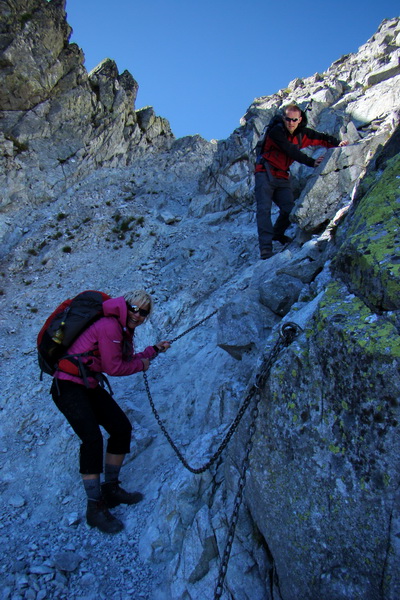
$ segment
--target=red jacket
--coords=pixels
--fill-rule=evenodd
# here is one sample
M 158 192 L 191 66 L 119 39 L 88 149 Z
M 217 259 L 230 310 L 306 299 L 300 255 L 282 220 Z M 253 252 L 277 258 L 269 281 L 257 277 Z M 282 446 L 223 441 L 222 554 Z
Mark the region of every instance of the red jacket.
M 99 319 L 94 323 L 79 336 L 68 350 L 69 354 L 76 354 L 88 352 L 95 354 L 81 359 L 88 366 L 89 370 L 98 373 L 105 373 L 112 376 L 126 376 L 143 370 L 143 364 L 141 358 L 153 358 L 157 354 L 153 347 L 149 346 L 142 353 L 135 353 L 133 345 L 133 333 L 126 327 L 127 317 L 127 306 L 123 297 L 109 299 L 103 303 L 104 316 Z M 84 385 L 83 379 L 78 376 L 59 370 L 54 374 L 56 378 L 75 382 Z M 87 379 L 90 388 L 98 386 L 98 380 L 90 375 Z M 62 367 L 62 360 L 60 360 L 60 370 Z
M 309 146 L 321 146 L 330 148 L 339 146 L 340 141 L 334 137 L 314 130 L 306 127 L 306 120 L 303 115 L 303 119 L 292 135 L 288 131 L 283 123 L 279 123 L 272 128 L 267 136 L 264 146 L 261 161 L 258 159 L 255 169 L 255 173 L 267 171 L 263 162 L 267 162 L 274 177 L 289 179 L 289 170 L 291 164 L 296 161 L 311 167 L 315 167 L 315 160 L 299 150 Z M 300 133 L 300 145 L 298 136 Z

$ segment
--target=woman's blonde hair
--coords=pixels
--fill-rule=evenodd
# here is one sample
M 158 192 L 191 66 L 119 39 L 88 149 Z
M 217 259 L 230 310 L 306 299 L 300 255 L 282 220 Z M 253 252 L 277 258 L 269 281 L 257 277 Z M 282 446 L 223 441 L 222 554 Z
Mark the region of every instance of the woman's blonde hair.
M 151 314 L 153 307 L 153 299 L 151 295 L 144 290 L 140 289 L 139 290 L 135 290 L 124 293 L 123 296 L 126 302 L 132 305 L 135 305 L 141 308 L 148 305 L 149 314 Z

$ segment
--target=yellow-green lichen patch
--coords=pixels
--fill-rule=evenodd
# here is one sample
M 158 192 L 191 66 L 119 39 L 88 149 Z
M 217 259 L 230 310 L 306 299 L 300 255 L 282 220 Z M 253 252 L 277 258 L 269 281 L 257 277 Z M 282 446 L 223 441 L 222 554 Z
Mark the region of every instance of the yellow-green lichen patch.
M 346 233 L 346 240 L 342 245 L 334 261 L 334 267 L 344 278 L 354 292 L 364 296 L 369 304 L 380 310 L 394 310 L 400 308 L 400 179 L 398 175 L 400 171 L 400 154 L 390 161 L 382 176 L 376 184 L 361 201 L 352 217 L 352 222 Z
M 333 282 L 327 287 L 325 295 L 319 306 L 316 324 L 317 330 L 322 330 L 328 325 L 337 323 L 340 328 L 342 337 L 350 347 L 356 345 L 365 353 L 376 356 L 384 355 L 400 359 L 400 337 L 395 326 L 383 317 L 377 317 L 355 294 L 348 294 L 346 288 L 338 282 Z

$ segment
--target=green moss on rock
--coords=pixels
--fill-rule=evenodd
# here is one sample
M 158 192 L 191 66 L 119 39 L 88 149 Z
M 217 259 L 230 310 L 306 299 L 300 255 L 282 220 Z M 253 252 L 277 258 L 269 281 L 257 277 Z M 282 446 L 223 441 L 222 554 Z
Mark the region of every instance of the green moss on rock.
M 394 310 L 400 308 L 400 154 L 390 160 L 382 176 L 376 184 L 360 202 L 352 218 L 352 222 L 347 232 L 346 240 L 341 247 L 333 263 L 334 268 L 357 295 L 361 295 L 370 306 L 378 310 Z
M 340 282 L 332 282 L 326 289 L 325 297 L 320 304 L 316 324 L 317 330 L 321 331 L 328 325 L 338 323 L 345 342 L 351 346 L 358 346 L 362 352 L 373 356 L 384 355 L 400 359 L 400 337 L 395 326 L 383 317 L 377 317 L 355 294 L 348 294 L 345 287 Z

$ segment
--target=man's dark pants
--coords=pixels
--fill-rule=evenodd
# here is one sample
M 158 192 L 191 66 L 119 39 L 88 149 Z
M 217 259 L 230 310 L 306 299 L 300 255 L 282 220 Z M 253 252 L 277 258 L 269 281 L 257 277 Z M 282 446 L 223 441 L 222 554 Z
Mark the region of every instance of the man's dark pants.
M 257 206 L 257 224 L 260 252 L 272 251 L 272 237 L 282 235 L 290 224 L 289 215 L 294 206 L 293 193 L 291 187 L 290 180 L 286 179 L 273 177 L 269 172 L 260 172 L 255 174 L 255 195 Z M 280 208 L 279 215 L 273 227 L 271 217 L 272 201 Z

